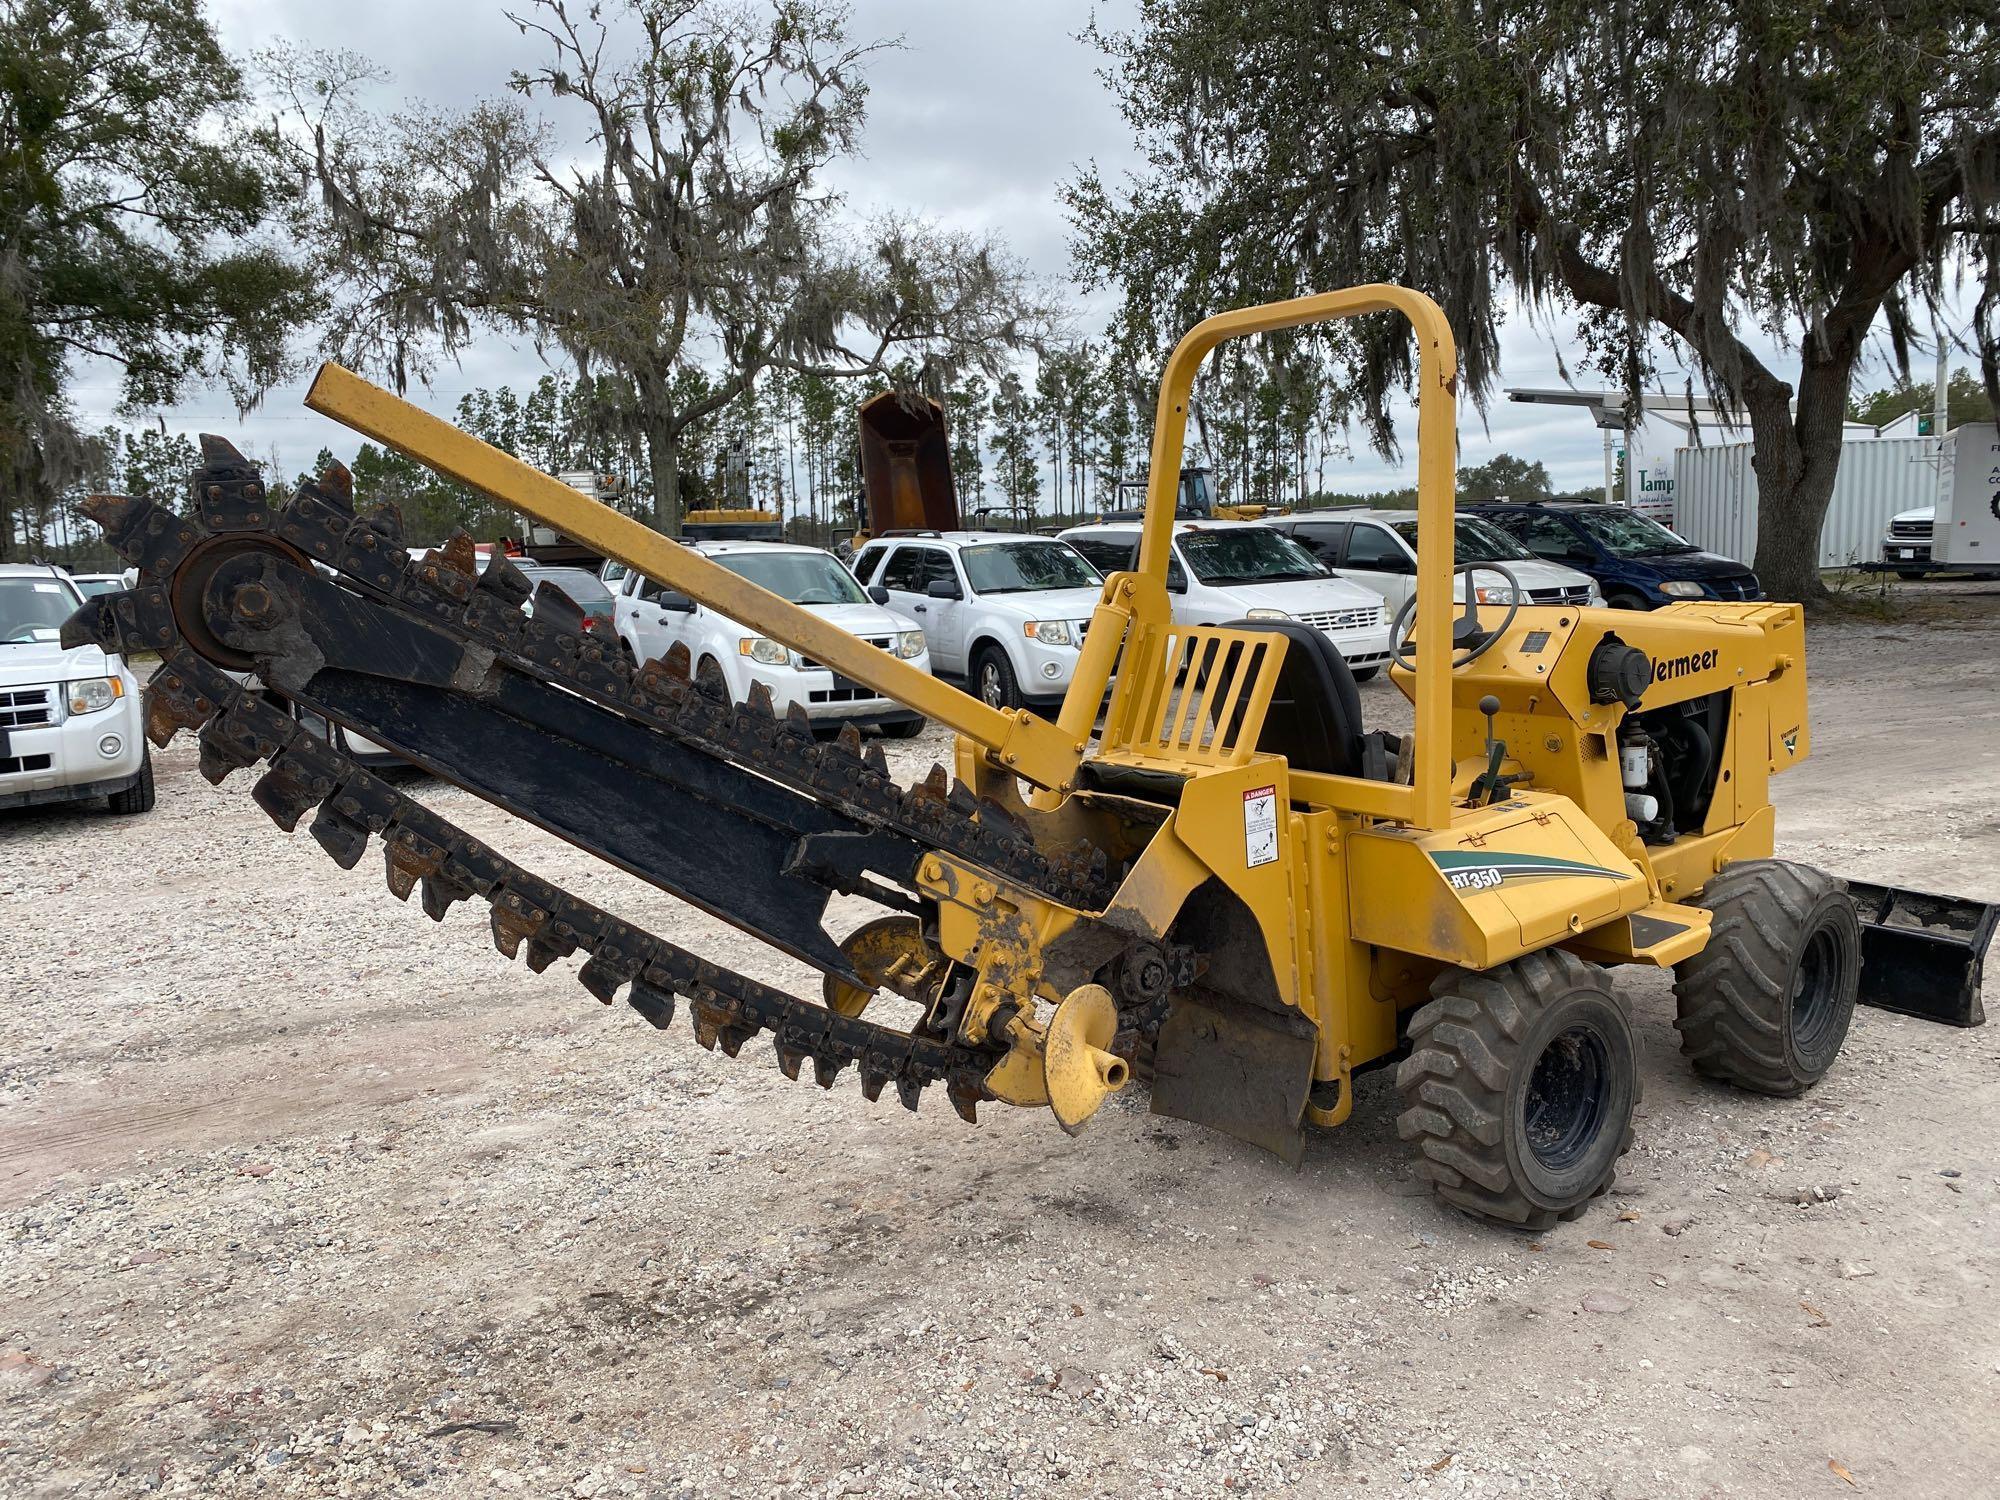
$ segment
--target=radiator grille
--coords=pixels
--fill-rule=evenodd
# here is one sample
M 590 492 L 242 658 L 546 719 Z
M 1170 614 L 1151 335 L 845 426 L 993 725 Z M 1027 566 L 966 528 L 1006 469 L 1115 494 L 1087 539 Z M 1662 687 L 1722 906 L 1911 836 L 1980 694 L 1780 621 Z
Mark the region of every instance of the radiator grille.
M 0 728 L 12 728 L 48 725 L 54 721 L 51 700 L 52 690 L 44 686 L 0 691 Z

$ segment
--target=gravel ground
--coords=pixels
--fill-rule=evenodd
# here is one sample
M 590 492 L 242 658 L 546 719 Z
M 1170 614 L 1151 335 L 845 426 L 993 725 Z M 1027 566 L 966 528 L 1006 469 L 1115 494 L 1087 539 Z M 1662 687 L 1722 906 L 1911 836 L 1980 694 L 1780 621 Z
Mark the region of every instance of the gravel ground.
M 234 781 L 208 788 L 184 740 L 161 757 L 158 810 L 133 821 L 63 810 L 0 815 L 0 980 L 8 1038 L 0 1068 L 0 1488 L 6 1495 L 654 1496 L 1416 1494 L 1651 1497 L 1989 1494 L 2000 1459 L 2000 1311 L 1995 1304 L 2000 1027 L 1965 1033 L 1863 1011 L 1837 1071 L 1805 1101 L 1769 1101 L 1697 1082 L 1679 1062 L 1660 976 L 1628 971 L 1646 1055 L 1643 1118 L 1618 1189 L 1580 1221 L 1537 1240 L 1482 1227 L 1434 1205 L 1395 1136 L 1389 1078 L 1363 1079 L 1352 1124 L 1312 1139 L 1301 1171 L 1118 1098 L 1074 1141 L 1040 1113 L 991 1108 L 968 1130 L 933 1091 L 919 1114 L 784 1080 L 761 1045 L 735 1063 L 594 1002 L 559 967 L 538 978 L 492 953 L 477 902 L 437 929 L 387 896 L 373 862 L 344 875 L 307 838 L 276 833 Z M 1782 851 L 1849 874 L 2000 900 L 2000 610 L 1974 597 L 1950 620 L 1815 629 L 1813 758 L 1777 782 Z M 802 986 L 796 967 L 453 789 L 416 779 L 409 789 L 576 891 L 762 977 Z M 931 735 L 891 752 L 914 775 L 947 747 Z M 1393 723 L 1402 700 L 1381 682 L 1363 689 L 1373 722 Z

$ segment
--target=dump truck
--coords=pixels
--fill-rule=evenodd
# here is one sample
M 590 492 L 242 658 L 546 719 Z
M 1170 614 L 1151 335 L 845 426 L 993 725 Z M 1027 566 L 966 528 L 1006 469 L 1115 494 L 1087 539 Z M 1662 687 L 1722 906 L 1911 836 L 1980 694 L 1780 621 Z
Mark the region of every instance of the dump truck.
M 1834 875 L 1776 856 L 1770 782 L 1810 752 L 1803 617 L 1792 604 L 1706 602 L 1635 615 L 1592 608 L 1452 605 L 1456 355 L 1446 319 L 1421 293 L 1381 284 L 1218 314 L 1185 335 L 1163 372 L 1136 565 L 1105 579 L 1066 699 L 1053 717 L 990 707 L 333 365 L 319 371 L 307 404 L 954 730 L 953 763 L 908 786 L 854 733 L 826 743 L 755 690 L 740 704 L 703 688 L 680 658 L 634 667 L 545 598 L 528 618 L 519 570 L 460 536 L 412 561 L 389 510 L 359 504 L 339 466 L 275 504 L 251 463 L 211 437 L 185 515 L 145 498 L 98 497 L 87 508 L 139 574 L 135 588 L 85 604 L 63 638 L 161 657 L 146 698 L 153 744 L 193 729 L 210 782 L 262 764 L 249 796 L 285 831 L 299 825 L 345 870 L 378 846 L 389 891 L 439 921 L 460 901 L 486 902 L 495 946 L 538 973 L 573 957 L 584 989 L 665 1029 L 684 1005 L 698 1043 L 733 1056 L 767 1033 L 782 1073 L 917 1108 L 933 1084 L 967 1122 L 986 1104 L 1043 1109 L 1074 1133 L 1120 1090 L 1145 1087 L 1152 1111 L 1209 1126 L 1297 1163 L 1308 1131 L 1347 1123 L 1365 1071 L 1393 1067 L 1398 1131 L 1443 1202 L 1496 1223 L 1539 1229 L 1586 1212 L 1630 1144 L 1644 1070 L 1617 967 L 1671 970 L 1681 1048 L 1699 1073 L 1771 1096 L 1803 1093 L 1835 1066 L 1858 995 L 1969 1023 L 1992 909 L 1884 888 L 1857 899 Z M 1401 314 L 1417 341 L 1419 545 L 1417 589 L 1398 622 L 1394 680 L 1415 705 L 1412 733 L 1368 727 L 1347 668 L 1320 633 L 1279 618 L 1194 627 L 1173 622 L 1164 578 L 1190 389 L 1200 361 L 1223 340 L 1362 314 Z M 681 946 L 537 875 L 302 729 L 276 699 L 339 724 L 739 928 L 821 974 L 820 994 L 792 994 Z M 838 937 L 825 928 L 832 894 L 866 897 L 881 913 Z
M 886 390 L 864 401 L 857 410 L 858 447 L 857 460 L 862 492 L 863 526 L 853 540 L 856 550 L 870 538 L 902 531 L 950 531 L 964 528 L 951 465 L 949 437 L 941 404 L 929 398 Z

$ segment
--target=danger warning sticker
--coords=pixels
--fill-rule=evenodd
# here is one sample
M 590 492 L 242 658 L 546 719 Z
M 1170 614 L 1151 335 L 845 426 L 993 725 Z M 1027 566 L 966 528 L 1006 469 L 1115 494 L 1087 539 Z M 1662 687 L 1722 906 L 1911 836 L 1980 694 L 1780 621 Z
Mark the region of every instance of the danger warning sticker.
M 1246 864 L 1252 868 L 1276 862 L 1278 858 L 1278 828 L 1276 790 L 1274 784 L 1250 789 L 1243 793 Z

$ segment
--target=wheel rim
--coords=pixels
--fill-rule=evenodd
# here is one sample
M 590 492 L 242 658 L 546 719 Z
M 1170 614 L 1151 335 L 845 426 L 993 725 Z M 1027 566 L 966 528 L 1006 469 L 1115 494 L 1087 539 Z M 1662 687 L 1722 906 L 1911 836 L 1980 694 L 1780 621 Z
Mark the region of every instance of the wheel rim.
M 999 669 L 996 663 L 989 659 L 982 664 L 980 671 L 980 697 L 990 706 L 1003 708 L 1005 697 Z
M 1604 1124 L 1611 1074 L 1609 1055 L 1603 1037 L 1594 1027 L 1575 1025 L 1553 1038 L 1535 1063 L 1525 1101 L 1524 1137 L 1537 1162 L 1550 1172 L 1563 1172 L 1575 1166 L 1589 1152 Z
M 1815 1054 L 1826 1041 L 1839 1010 L 1841 963 L 1838 938 L 1831 924 L 1822 924 L 1813 932 L 1802 953 L 1793 980 L 1790 1003 L 1792 1037 L 1795 1048 L 1804 1053 Z

